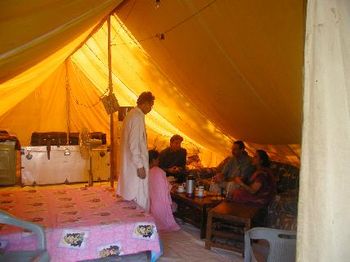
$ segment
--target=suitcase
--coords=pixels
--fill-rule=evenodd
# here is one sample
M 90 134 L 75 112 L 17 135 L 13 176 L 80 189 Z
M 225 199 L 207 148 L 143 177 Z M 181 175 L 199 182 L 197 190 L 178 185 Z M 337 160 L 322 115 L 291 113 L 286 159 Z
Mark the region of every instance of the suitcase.
M 33 132 L 31 138 L 31 146 L 57 146 L 66 145 L 67 143 L 67 133 L 65 132 Z
M 69 136 L 69 145 L 77 145 L 81 144 L 79 142 L 79 133 L 70 133 Z
M 31 141 L 30 145 L 33 146 L 59 146 L 66 145 L 67 143 L 67 133 L 65 132 L 33 132 L 31 137 Z M 107 144 L 106 143 L 106 134 L 101 132 L 91 132 L 90 135 L 91 138 L 101 140 L 103 145 Z M 69 136 L 69 145 L 79 145 L 79 133 L 70 133 Z
M 1 186 L 6 185 L 6 186 L 15 185 L 16 181 L 16 157 L 17 155 L 15 149 L 15 141 L 7 141 L 9 142 L 4 142 L 0 143 L 0 184 Z

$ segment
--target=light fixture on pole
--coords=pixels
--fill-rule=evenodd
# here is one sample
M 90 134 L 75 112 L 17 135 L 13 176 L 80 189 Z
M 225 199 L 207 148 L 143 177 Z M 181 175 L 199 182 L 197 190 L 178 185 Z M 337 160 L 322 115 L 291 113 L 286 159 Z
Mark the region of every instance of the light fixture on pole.
M 160 6 L 161 2 L 160 0 L 155 0 L 155 7 L 157 10 Z

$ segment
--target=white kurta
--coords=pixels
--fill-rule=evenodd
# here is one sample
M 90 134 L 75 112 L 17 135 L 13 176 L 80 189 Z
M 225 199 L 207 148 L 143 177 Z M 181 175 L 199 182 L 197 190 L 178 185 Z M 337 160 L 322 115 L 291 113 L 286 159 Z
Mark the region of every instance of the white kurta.
M 120 155 L 119 153 L 120 161 L 120 174 L 117 187 L 117 194 L 128 200 L 133 200 L 147 211 L 149 208 L 149 194 L 148 181 L 149 161 L 147 145 L 147 139 L 145 127 L 145 114 L 137 107 L 129 112 L 124 120 L 122 128 Z M 146 172 L 146 179 L 140 179 L 137 175 L 137 169 L 144 167 Z

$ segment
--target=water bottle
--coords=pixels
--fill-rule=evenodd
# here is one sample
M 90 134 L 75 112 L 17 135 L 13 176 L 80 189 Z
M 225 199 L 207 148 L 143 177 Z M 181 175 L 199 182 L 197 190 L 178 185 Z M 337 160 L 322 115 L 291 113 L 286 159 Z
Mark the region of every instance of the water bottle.
M 191 198 L 194 197 L 195 181 L 194 177 L 193 175 L 189 175 L 187 178 L 186 183 L 186 196 Z

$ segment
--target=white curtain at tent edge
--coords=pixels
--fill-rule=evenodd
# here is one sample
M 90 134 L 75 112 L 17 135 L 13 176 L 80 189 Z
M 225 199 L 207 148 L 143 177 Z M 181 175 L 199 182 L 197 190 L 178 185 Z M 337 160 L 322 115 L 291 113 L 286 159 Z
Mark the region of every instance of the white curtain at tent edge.
M 349 261 L 350 253 L 348 246 L 350 238 L 350 174 L 350 119 L 349 115 L 350 107 L 350 2 L 346 0 L 325 1 L 321 0 L 308 0 L 305 57 L 305 79 L 303 136 L 301 166 L 298 225 L 297 261 Z

